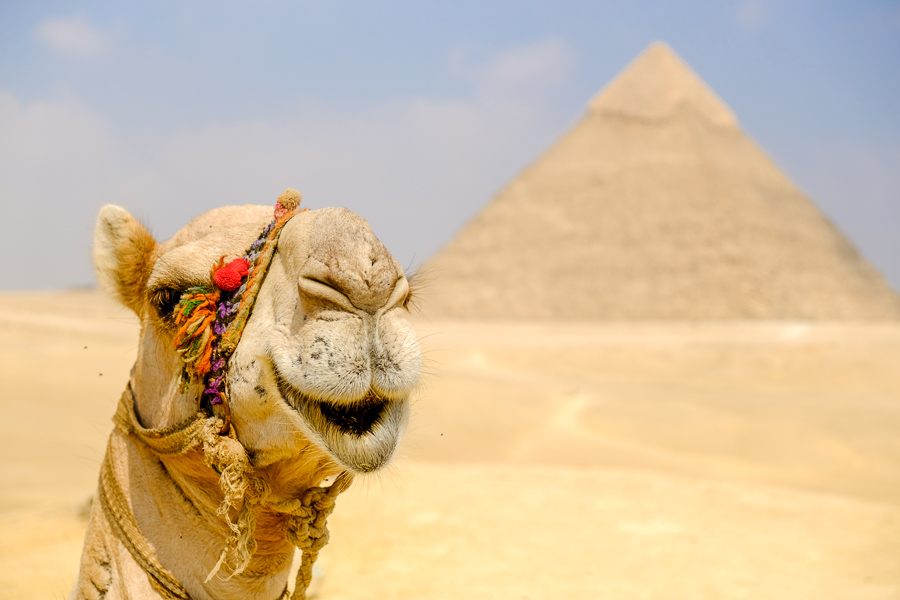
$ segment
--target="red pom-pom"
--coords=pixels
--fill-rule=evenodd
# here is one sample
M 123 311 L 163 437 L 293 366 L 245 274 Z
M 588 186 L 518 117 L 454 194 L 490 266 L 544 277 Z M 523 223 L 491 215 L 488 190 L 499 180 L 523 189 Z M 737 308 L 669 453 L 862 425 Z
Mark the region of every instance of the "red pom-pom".
M 242 278 L 248 274 L 249 268 L 249 264 L 247 260 L 243 258 L 236 258 L 214 272 L 213 279 L 216 286 L 223 291 L 234 291 L 240 287 Z

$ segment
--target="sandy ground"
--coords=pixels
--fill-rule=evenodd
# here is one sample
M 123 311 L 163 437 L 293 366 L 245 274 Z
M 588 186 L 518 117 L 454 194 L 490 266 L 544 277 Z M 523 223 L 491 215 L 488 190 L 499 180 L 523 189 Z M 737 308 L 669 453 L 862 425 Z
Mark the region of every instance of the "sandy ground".
M 565 325 L 520 325 L 419 321 L 429 367 L 400 457 L 387 472 L 360 482 L 342 497 L 331 521 L 332 540 L 317 564 L 319 599 L 496 598 L 900 598 L 900 324 L 865 325 L 792 323 Z M 93 490 L 112 412 L 135 353 L 135 320 L 94 293 L 0 294 L 0 479 L 0 598 L 63 598 L 74 578 L 84 527 L 83 510 Z

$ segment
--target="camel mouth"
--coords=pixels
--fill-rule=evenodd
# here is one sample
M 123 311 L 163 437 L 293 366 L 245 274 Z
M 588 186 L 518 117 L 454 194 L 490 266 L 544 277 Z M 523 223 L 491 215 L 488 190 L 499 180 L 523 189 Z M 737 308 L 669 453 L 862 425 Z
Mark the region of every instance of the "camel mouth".
M 337 404 L 325 401 L 318 401 L 318 408 L 323 417 L 340 429 L 344 433 L 359 436 L 369 433 L 380 420 L 383 415 L 388 402 L 379 398 L 371 391 L 364 399 L 351 405 Z
M 298 390 L 272 365 L 278 391 L 287 404 L 297 412 L 305 426 L 305 431 L 310 439 L 322 448 L 341 465 L 356 472 L 365 473 L 374 471 L 385 465 L 392 456 L 407 416 L 408 410 L 406 399 L 383 399 L 371 389 L 364 397 L 352 402 L 338 403 L 313 397 Z

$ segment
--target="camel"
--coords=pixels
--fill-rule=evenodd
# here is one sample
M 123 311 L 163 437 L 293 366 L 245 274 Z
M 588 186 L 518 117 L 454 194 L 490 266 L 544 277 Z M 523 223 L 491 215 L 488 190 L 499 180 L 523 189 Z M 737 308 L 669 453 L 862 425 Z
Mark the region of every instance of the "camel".
M 225 207 L 206 212 L 161 244 L 124 208 L 107 204 L 98 215 L 94 241 L 94 261 L 100 284 L 138 316 L 140 324 L 137 358 L 117 410 L 90 515 L 78 577 L 70 598 L 133 598 L 248 599 L 304 598 L 317 552 L 327 540 L 325 521 L 337 495 L 357 476 L 378 470 L 390 461 L 408 419 L 409 397 L 421 374 L 421 352 L 407 316 L 411 290 L 403 270 L 360 216 L 344 208 L 299 209 L 299 194 L 288 189 L 272 208 L 252 205 Z M 288 590 L 289 572 L 297 547 L 303 554 L 292 597 Z

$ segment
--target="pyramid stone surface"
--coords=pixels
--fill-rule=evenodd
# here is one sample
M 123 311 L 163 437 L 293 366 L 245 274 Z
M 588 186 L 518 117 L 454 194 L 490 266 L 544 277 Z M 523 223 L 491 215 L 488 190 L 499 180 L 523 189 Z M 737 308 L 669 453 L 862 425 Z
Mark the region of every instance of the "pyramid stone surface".
M 880 275 L 741 130 L 733 113 L 665 44 L 653 44 L 591 102 L 582 120 L 504 189 L 422 268 L 426 283 L 418 301 L 424 313 L 433 317 L 572 319 L 900 319 L 900 299 Z

